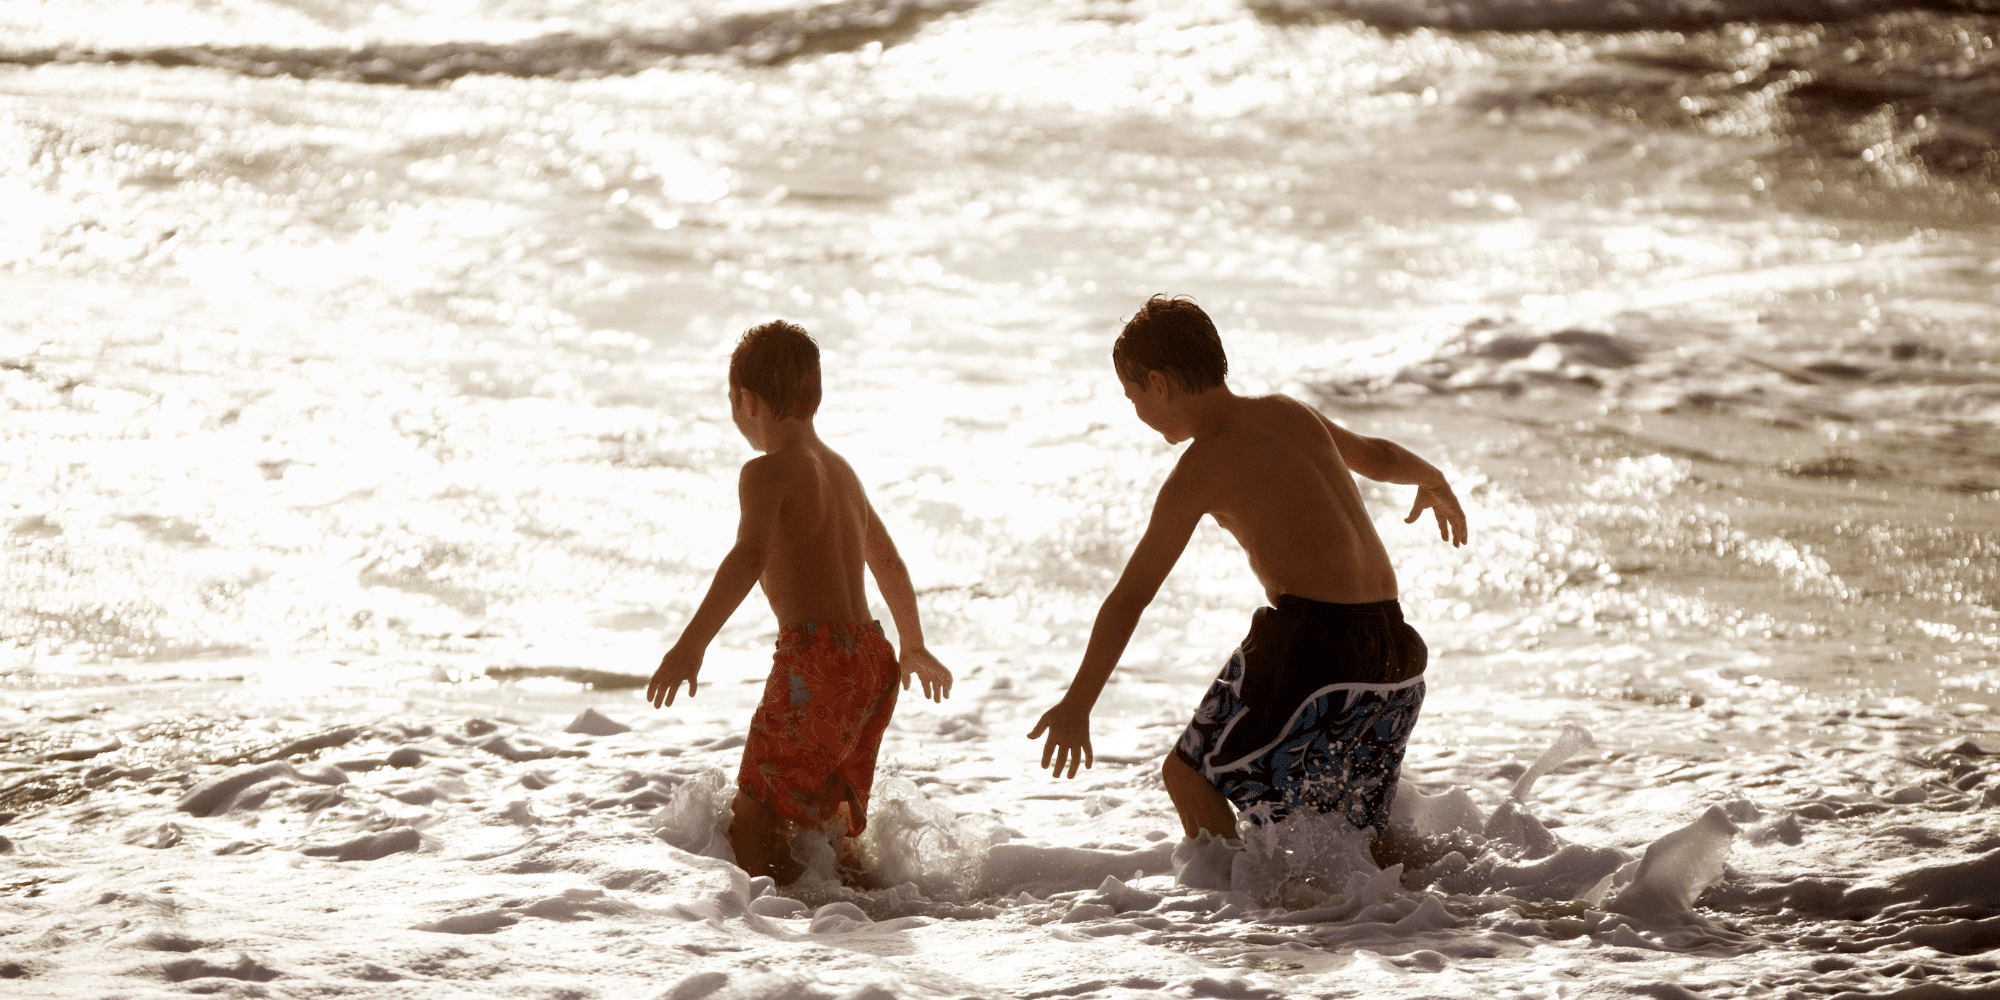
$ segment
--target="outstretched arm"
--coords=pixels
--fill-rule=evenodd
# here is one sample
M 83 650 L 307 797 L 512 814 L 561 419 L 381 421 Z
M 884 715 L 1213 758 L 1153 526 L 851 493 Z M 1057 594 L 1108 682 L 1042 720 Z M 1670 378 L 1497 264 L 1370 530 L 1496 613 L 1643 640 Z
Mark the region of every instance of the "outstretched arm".
M 1095 620 L 1085 654 L 1072 683 L 1059 703 L 1043 715 L 1027 738 L 1034 739 L 1048 733 L 1041 762 L 1053 775 L 1074 777 L 1079 765 L 1090 767 L 1095 758 L 1089 741 L 1089 714 L 1130 639 L 1143 612 L 1185 548 L 1204 511 L 1203 498 L 1194 490 L 1194 478 L 1178 466 L 1161 490 L 1146 531 Z
M 680 683 L 687 683 L 689 696 L 694 696 L 705 649 L 761 576 L 766 563 L 782 495 L 774 470 L 760 458 L 745 464 L 739 477 L 739 525 L 736 543 L 722 561 L 704 599 L 675 644 L 667 651 L 649 684 L 646 698 L 656 707 L 672 704 Z
M 912 583 L 893 542 L 871 505 L 866 505 L 866 525 L 864 539 L 864 557 L 890 610 L 902 648 L 899 653 L 903 689 L 908 690 L 913 676 L 919 679 L 924 697 L 940 702 L 949 696 L 953 676 L 926 648 Z
M 1426 508 L 1432 510 L 1437 520 L 1441 538 L 1459 547 L 1469 539 L 1469 531 L 1463 510 L 1442 473 L 1428 462 L 1402 446 L 1383 438 L 1364 437 L 1346 429 L 1314 410 L 1315 414 L 1331 436 L 1343 462 L 1355 473 L 1380 482 L 1418 486 L 1418 490 L 1406 523 L 1415 522 Z

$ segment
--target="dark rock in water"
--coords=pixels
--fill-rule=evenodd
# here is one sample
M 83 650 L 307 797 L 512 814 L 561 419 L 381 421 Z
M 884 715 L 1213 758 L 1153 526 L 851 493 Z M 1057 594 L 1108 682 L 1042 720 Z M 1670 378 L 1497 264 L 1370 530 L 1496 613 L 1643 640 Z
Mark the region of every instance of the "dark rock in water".
M 1622 368 L 1637 364 L 1641 359 L 1640 354 L 1628 344 L 1609 334 L 1581 329 L 1568 329 L 1551 335 L 1547 340 L 1562 347 L 1568 360 L 1605 368 Z
M 594 708 L 586 708 L 566 727 L 565 732 L 599 736 L 608 736 L 631 731 L 631 727 L 598 713 Z
M 398 827 L 381 833 L 367 835 L 339 844 L 306 848 L 301 853 L 311 856 L 330 856 L 337 861 L 377 860 L 392 854 L 417 850 L 421 845 L 421 837 L 413 827 Z
M 474 717 L 467 720 L 463 726 L 464 733 L 468 736 L 475 737 L 482 736 L 495 731 L 499 728 L 498 724 L 486 719 Z
M 423 763 L 424 755 L 413 747 L 401 747 L 387 754 L 384 760 L 387 765 L 399 768 L 409 768 L 419 766 Z

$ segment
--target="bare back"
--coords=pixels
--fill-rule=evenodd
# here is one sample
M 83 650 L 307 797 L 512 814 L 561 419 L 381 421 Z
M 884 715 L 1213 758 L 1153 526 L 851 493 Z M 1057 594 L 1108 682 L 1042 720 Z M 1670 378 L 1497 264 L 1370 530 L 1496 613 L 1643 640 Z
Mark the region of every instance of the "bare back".
M 781 496 L 767 560 L 759 581 L 781 626 L 810 621 L 860 622 L 870 620 L 863 580 L 865 534 L 869 509 L 858 478 L 842 457 L 816 441 L 762 456 L 752 462 L 767 463 Z
M 1220 433 L 1198 439 L 1183 456 L 1175 472 L 1202 482 L 1206 511 L 1242 544 L 1252 568 L 1273 604 L 1281 592 L 1330 603 L 1366 603 L 1397 598 L 1399 592 L 1393 568 L 1363 504 L 1353 477 L 1322 417 L 1301 402 L 1277 395 L 1243 398 Z

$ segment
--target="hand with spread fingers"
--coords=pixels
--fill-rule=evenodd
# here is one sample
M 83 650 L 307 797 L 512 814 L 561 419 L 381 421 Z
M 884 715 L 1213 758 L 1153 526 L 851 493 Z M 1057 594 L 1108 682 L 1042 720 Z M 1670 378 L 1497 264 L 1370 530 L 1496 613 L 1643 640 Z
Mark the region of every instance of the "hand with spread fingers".
M 664 656 L 647 688 L 647 699 L 655 708 L 673 704 L 678 687 L 684 682 L 688 685 L 688 697 L 696 695 L 698 676 L 703 660 L 702 652 L 685 653 L 678 644 Z
M 902 676 L 902 690 L 909 691 L 913 677 L 919 680 L 924 698 L 941 703 L 949 696 L 953 682 L 951 671 L 925 649 L 905 649 L 899 660 Z
M 1046 731 L 1048 735 L 1041 760 L 1041 767 L 1052 767 L 1052 775 L 1056 777 L 1075 777 L 1079 765 L 1085 768 L 1091 767 L 1094 759 L 1089 733 L 1089 711 L 1074 708 L 1065 701 L 1059 703 L 1044 714 L 1026 738 L 1033 739 L 1040 737 Z
M 1451 542 L 1454 547 L 1462 546 L 1470 538 L 1465 514 L 1449 485 L 1440 481 L 1435 485 L 1419 485 L 1410 513 L 1406 518 L 1406 523 L 1415 523 L 1426 508 L 1432 510 L 1437 520 L 1441 539 Z

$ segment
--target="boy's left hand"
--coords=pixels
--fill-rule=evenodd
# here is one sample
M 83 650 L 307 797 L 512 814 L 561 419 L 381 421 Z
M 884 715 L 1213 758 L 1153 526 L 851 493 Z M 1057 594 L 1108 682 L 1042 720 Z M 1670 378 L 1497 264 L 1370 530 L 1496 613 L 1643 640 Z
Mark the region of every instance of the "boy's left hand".
M 665 654 L 647 688 L 647 700 L 656 708 L 673 703 L 679 685 L 684 682 L 688 685 L 688 694 L 691 698 L 696 694 L 698 677 L 703 658 L 700 652 L 686 653 L 677 646 Z
M 1052 776 L 1064 778 L 1063 769 L 1068 768 L 1068 777 L 1075 777 L 1078 765 L 1089 768 L 1094 759 L 1089 736 L 1089 711 L 1073 709 L 1067 702 L 1060 702 L 1042 716 L 1027 738 L 1032 739 L 1039 737 L 1046 730 L 1048 735 L 1041 760 L 1041 767 L 1050 767 L 1053 758 Z
M 924 697 L 939 703 L 949 696 L 953 680 L 952 673 L 925 649 L 905 650 L 898 663 L 902 672 L 902 690 L 909 690 L 913 675 L 919 680 Z

